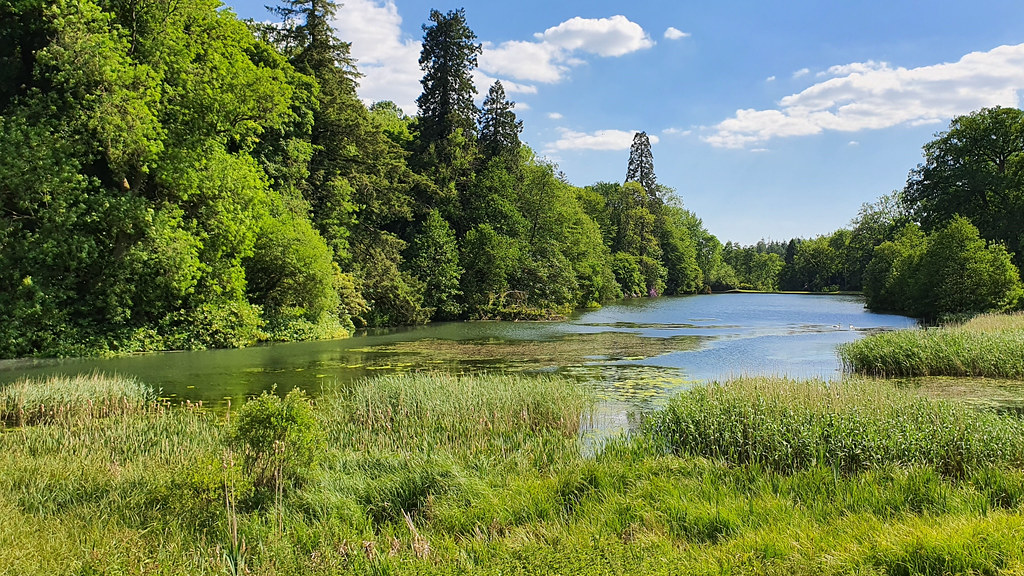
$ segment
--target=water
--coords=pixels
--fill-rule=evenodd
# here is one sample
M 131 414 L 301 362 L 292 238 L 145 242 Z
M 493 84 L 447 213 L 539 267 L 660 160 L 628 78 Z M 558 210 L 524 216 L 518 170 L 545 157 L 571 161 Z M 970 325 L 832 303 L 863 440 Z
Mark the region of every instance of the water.
M 497 322 L 443 323 L 418 327 L 376 331 L 344 340 L 270 345 L 238 350 L 161 353 L 107 359 L 28 360 L 0 361 L 0 384 L 28 376 L 101 372 L 132 375 L 161 390 L 162 395 L 173 400 L 203 401 L 208 405 L 222 405 L 230 398 L 238 405 L 244 398 L 274 387 L 281 393 L 298 386 L 316 395 L 320 390 L 376 374 L 429 370 L 469 373 L 492 371 L 552 372 L 577 377 L 595 387 L 601 403 L 599 427 L 621 428 L 630 412 L 649 409 L 696 382 L 744 374 L 774 374 L 801 377 L 835 378 L 842 370 L 834 348 L 872 331 L 913 327 L 913 319 L 865 311 L 861 297 L 849 296 L 721 294 L 622 301 L 597 310 L 578 313 L 565 322 L 527 323 Z

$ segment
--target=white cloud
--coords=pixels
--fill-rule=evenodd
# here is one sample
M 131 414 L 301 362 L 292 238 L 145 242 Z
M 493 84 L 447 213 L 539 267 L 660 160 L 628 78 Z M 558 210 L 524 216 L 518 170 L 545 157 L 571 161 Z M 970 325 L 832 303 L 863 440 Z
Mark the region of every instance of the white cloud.
M 893 68 L 889 64 L 870 61 L 831 67 L 828 73 L 835 76 L 781 99 L 778 108 L 765 110 L 744 109 L 713 127 L 714 132 L 703 139 L 716 147 L 739 148 L 767 141 L 772 138 L 816 134 L 826 131 L 854 132 L 871 129 L 881 129 L 899 125 L 920 125 L 945 122 L 952 117 L 985 107 L 1000 106 L 1019 107 L 1024 86 L 1024 44 L 1001 46 L 986 52 L 971 52 L 955 62 L 912 68 Z
M 558 47 L 543 43 L 523 41 L 508 41 L 497 46 L 485 45 L 483 52 L 478 58 L 478 64 L 480 68 L 494 74 L 510 77 L 526 81 L 553 83 L 561 81 L 569 70 L 569 66 L 562 57 L 564 52 Z
M 674 27 L 668 27 L 664 33 L 664 38 L 671 40 L 676 40 L 690 36 L 690 34 L 682 31 Z
M 662 130 L 662 133 L 666 135 L 671 135 L 686 136 L 691 134 L 693 130 L 671 127 Z
M 578 50 L 604 56 L 620 56 L 640 50 L 652 47 L 654 43 L 641 26 L 620 15 L 608 18 L 590 19 L 575 17 L 535 35 L 543 43 L 553 45 L 569 51 Z
M 482 100 L 496 80 L 496 79 L 484 73 L 478 69 L 474 69 L 472 74 L 473 78 L 473 82 L 477 90 L 478 97 Z M 537 94 L 537 87 L 533 85 L 517 83 L 506 79 L 500 79 L 503 88 L 506 94 Z
M 590 19 L 575 17 L 535 35 L 536 41 L 508 41 L 497 45 L 485 44 L 483 52 L 478 59 L 479 67 L 490 74 L 531 82 L 556 83 L 564 80 L 572 67 L 582 65 L 587 62 L 578 55 L 582 52 L 604 57 L 616 57 L 652 47 L 654 43 L 642 27 L 623 16 L 618 15 L 610 18 Z
M 392 100 L 406 112 L 411 114 L 416 112 L 415 100 L 421 92 L 420 80 L 422 73 L 418 61 L 421 45 L 420 41 L 404 35 L 401 31 L 402 19 L 393 0 L 378 1 L 372 0 L 346 0 L 339 8 L 334 21 L 339 37 L 351 42 L 351 54 L 356 59 L 359 71 L 363 74 L 358 91 L 360 97 L 367 101 Z
M 767 77 L 765 81 L 768 82 L 773 82 L 776 80 L 776 76 L 774 75 Z
M 857 73 L 865 73 L 880 70 L 890 69 L 888 62 L 877 62 L 873 60 L 869 60 L 866 62 L 832 66 L 826 71 L 820 72 L 816 75 L 819 77 L 830 76 L 845 76 Z
M 561 137 L 546 148 L 545 153 L 566 150 L 592 150 L 611 151 L 626 150 L 630 148 L 636 131 L 610 130 L 598 130 L 591 133 L 579 132 L 560 127 Z M 657 136 L 649 135 L 650 144 L 656 144 L 660 140 Z
M 809 68 L 802 68 L 802 69 L 795 71 L 792 75 L 793 79 L 799 78 L 805 76 L 810 73 L 810 72 Z
M 859 141 L 853 140 L 852 140 L 848 142 L 848 146 L 855 147 L 855 146 L 859 146 Z
M 549 119 L 558 120 L 563 118 L 563 114 L 556 112 L 552 112 L 547 115 Z

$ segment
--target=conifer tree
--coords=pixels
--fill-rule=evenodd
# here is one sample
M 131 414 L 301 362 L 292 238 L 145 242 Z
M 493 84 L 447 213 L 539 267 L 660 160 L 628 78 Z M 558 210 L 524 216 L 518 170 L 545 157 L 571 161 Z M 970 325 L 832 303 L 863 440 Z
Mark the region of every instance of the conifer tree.
M 481 45 L 475 42 L 476 36 L 466 24 L 464 8 L 443 14 L 435 9 L 430 12 L 430 19 L 433 24 L 423 26 L 424 36 L 419 63 L 424 75 L 421 81 L 423 92 L 417 100 L 420 118 L 420 135 L 426 144 L 442 142 L 461 129 L 467 137 L 474 132 L 477 110 L 473 100 L 476 91 L 472 78 L 472 71 L 477 65 L 477 57 L 482 51 Z
M 522 121 L 518 120 L 513 110 L 515 103 L 507 100 L 505 92 L 500 80 L 496 80 L 489 90 L 488 94 L 484 101 L 480 117 L 480 133 L 479 142 L 480 148 L 485 158 L 515 158 L 521 147 L 519 136 L 523 129 Z
M 653 156 L 649 139 L 646 132 L 639 132 L 634 135 L 634 139 L 630 149 L 630 154 L 625 182 L 639 182 L 650 199 L 657 199 L 657 182 L 654 170 Z

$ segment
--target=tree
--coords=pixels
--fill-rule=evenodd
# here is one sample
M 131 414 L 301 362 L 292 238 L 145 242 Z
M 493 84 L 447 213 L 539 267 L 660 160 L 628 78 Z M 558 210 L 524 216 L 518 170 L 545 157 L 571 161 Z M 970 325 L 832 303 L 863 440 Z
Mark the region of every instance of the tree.
M 952 119 L 948 130 L 924 146 L 925 161 L 910 173 L 902 198 L 926 231 L 941 229 L 958 215 L 969 218 L 984 238 L 1003 242 L 1014 252 L 1017 266 L 1024 265 L 1024 112 L 1018 109 L 996 107 L 985 109 Z
M 482 51 L 481 45 L 475 42 L 476 36 L 466 24 L 464 8 L 444 13 L 431 9 L 430 20 L 433 24 L 423 26 L 424 35 L 419 63 L 424 75 L 421 81 L 423 92 L 417 99 L 420 121 L 420 137 L 425 145 L 441 145 L 459 130 L 466 136 L 474 134 L 477 115 L 477 110 L 473 100 L 476 92 L 472 77 L 472 71 L 477 65 L 477 57 Z
M 653 154 L 647 132 L 636 132 L 630 150 L 630 154 L 625 182 L 638 182 L 643 188 L 649 199 L 657 199 L 658 186 L 654 170 Z
M 979 235 L 978 229 L 966 218 L 956 217 L 946 226 L 929 237 L 926 250 L 918 271 L 918 277 L 924 289 L 915 303 L 914 315 L 932 317 L 948 314 L 977 313 L 991 311 L 1003 311 L 1014 307 L 1021 295 L 1019 272 L 1013 265 L 1004 247 L 998 243 L 987 244 Z
M 479 145 L 485 159 L 498 158 L 503 158 L 515 164 L 518 160 L 521 144 L 519 136 L 523 129 L 523 122 L 517 119 L 513 109 L 515 104 L 507 100 L 504 89 L 500 81 L 496 80 L 489 90 L 483 104 L 480 116 Z
M 434 311 L 433 319 L 452 320 L 457 318 L 461 312 L 459 283 L 463 270 L 459 265 L 458 250 L 455 235 L 448 223 L 435 211 L 430 212 L 410 246 L 411 257 L 408 261 L 410 270 L 425 284 L 424 305 Z

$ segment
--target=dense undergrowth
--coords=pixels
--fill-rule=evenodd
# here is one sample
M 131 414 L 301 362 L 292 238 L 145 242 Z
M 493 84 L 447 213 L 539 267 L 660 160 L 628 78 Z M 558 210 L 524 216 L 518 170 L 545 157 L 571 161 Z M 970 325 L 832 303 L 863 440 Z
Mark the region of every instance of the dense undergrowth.
M 976 317 L 964 323 L 920 330 L 906 330 L 880 333 L 840 346 L 840 356 L 847 369 L 855 372 L 885 377 L 937 376 L 958 376 L 1024 379 L 1024 313 L 1010 314 L 989 314 Z
M 412 375 L 363 381 L 329 392 L 314 402 L 294 394 L 280 400 L 258 399 L 232 415 L 152 404 L 142 411 L 101 414 L 80 410 L 75 416 L 3 431 L 0 444 L 0 574 L 534 574 L 947 574 L 1010 574 L 1024 571 L 1024 476 L 1018 460 L 1023 434 L 1019 420 L 906 397 L 879 384 L 848 383 L 831 390 L 817 384 L 775 380 L 740 381 L 685 393 L 634 435 L 610 442 L 591 457 L 582 454 L 579 433 L 588 423 L 590 396 L 574 381 L 536 377 Z M 841 458 L 795 459 L 800 465 L 786 466 L 780 456 L 813 436 L 826 454 L 840 444 L 850 453 L 883 454 L 898 443 L 883 439 L 886 426 L 916 437 L 959 438 L 965 443 L 955 467 L 930 457 L 864 458 L 851 467 Z M 743 458 L 725 449 L 713 454 L 700 447 L 708 431 L 742 430 L 749 434 L 742 445 L 764 458 Z M 245 446 L 271 458 L 269 481 L 263 487 L 254 484 Z M 282 458 L 293 436 L 311 439 L 299 461 Z M 240 434 L 253 416 L 274 433 L 244 440 Z M 832 419 L 855 428 L 846 440 L 828 436 Z M 924 441 L 907 443 L 906 454 L 933 454 Z M 699 406 L 721 416 L 719 424 L 695 410 Z M 289 478 L 293 463 L 309 468 Z

